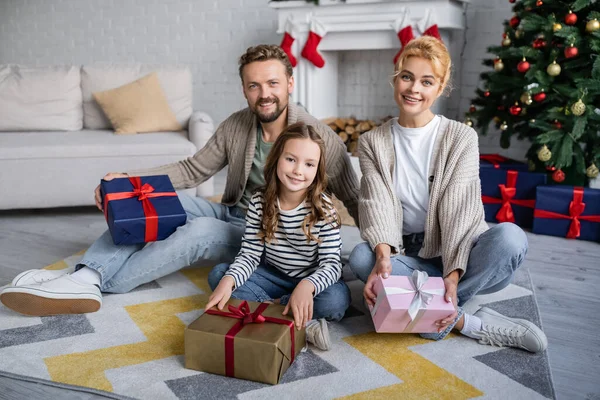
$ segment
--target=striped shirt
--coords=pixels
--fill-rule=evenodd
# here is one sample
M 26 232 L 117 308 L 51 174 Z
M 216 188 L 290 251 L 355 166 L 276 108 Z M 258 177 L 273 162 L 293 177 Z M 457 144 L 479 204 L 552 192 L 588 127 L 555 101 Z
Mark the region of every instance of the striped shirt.
M 258 235 L 261 226 L 263 211 L 263 197 L 261 191 L 257 191 L 252 197 L 247 211 L 245 231 L 240 251 L 226 273 L 234 279 L 236 288 L 242 286 L 259 265 L 264 254 L 267 264 L 276 268 L 291 278 L 306 279 L 313 283 L 315 290 L 315 296 L 341 279 L 342 267 L 340 256 L 341 246 L 340 228 L 322 220 L 316 222 L 312 229 L 312 235 L 321 240 L 321 244 L 313 240 L 308 243 L 307 238 L 302 229 L 302 223 L 306 215 L 310 213 L 310 205 L 305 201 L 293 210 L 279 210 L 278 228 L 275 234 L 275 240 L 263 243 Z M 331 200 L 323 194 L 324 203 L 332 204 Z

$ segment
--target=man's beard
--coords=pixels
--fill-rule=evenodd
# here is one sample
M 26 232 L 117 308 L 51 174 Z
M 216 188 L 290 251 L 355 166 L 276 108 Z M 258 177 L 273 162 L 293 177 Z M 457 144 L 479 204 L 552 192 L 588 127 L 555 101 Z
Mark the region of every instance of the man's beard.
M 287 103 L 284 108 L 280 108 L 280 100 L 276 97 L 272 97 L 274 98 L 260 99 L 255 103 L 254 109 L 254 113 L 258 116 L 259 121 L 262 123 L 269 123 L 274 121 L 278 119 L 282 113 L 287 109 Z M 268 114 L 263 114 L 258 111 L 260 103 L 266 103 L 269 102 L 273 102 L 275 106 L 275 110 Z

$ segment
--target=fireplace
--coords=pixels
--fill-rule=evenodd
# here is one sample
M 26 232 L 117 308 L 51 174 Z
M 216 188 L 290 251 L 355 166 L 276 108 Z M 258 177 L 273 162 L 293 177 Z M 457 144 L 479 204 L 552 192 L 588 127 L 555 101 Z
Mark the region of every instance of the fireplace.
M 397 0 L 393 1 L 375 0 L 321 0 L 319 5 L 302 0 L 292 1 L 272 1 L 268 4 L 278 12 L 278 32 L 284 34 L 286 23 L 292 23 L 294 40 L 292 51 L 299 61 L 294 70 L 296 87 L 292 96 L 292 100 L 303 105 L 314 116 L 321 119 L 338 116 L 338 70 L 341 51 L 356 50 L 370 50 L 401 49 L 393 24 L 406 15 L 410 21 L 416 36 L 420 35 L 424 29 L 432 23 L 437 23 L 442 39 L 449 49 L 455 66 L 455 71 L 460 68 L 459 61 L 461 32 L 464 27 L 463 4 L 468 0 Z M 324 68 L 318 68 L 300 55 L 308 36 L 310 23 L 316 21 L 326 29 L 326 33 L 319 45 L 318 49 L 325 61 Z M 434 106 L 433 112 L 444 114 L 447 107 L 447 98 L 441 96 Z M 389 65 L 391 75 L 393 67 L 392 59 L 380 60 Z M 383 116 L 362 115 L 363 118 L 375 118 Z

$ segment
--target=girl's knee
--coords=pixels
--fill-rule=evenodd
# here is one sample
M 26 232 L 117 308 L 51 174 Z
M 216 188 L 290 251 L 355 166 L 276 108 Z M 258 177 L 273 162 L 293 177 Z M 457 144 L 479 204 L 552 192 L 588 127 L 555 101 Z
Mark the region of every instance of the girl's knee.
M 365 282 L 373 267 L 375 263 L 375 256 L 368 243 L 364 242 L 357 245 L 352 251 L 349 258 L 349 266 L 354 275 L 364 282 Z

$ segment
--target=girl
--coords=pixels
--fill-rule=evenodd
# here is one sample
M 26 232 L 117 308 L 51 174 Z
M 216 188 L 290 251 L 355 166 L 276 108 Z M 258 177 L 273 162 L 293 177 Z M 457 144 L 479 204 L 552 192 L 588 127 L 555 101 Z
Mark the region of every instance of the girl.
M 208 282 L 213 290 L 205 309 L 217 305 L 221 310 L 230 298 L 261 302 L 269 301 L 285 305 L 284 316 L 291 310 L 297 329 L 306 328 L 307 340 L 323 350 L 328 350 L 330 346 L 329 334 L 325 320 L 340 320 L 350 304 L 350 291 L 341 279 L 342 265 L 340 260 L 341 244 L 339 225 L 340 221 L 331 200 L 325 193 L 327 183 L 324 142 L 312 126 L 300 122 L 287 127 L 276 140 L 268 156 L 264 169 L 266 185 L 255 193 L 251 199 L 246 218 L 246 227 L 240 252 L 232 264 L 219 264 L 210 272 Z
M 416 269 L 444 279 L 447 301 L 453 303 L 457 312 L 437 322 L 439 333 L 421 335 L 436 340 L 443 339 L 453 328 L 483 344 L 518 347 L 533 352 L 543 351 L 548 343 L 543 332 L 531 322 L 507 317 L 485 307 L 471 315 L 465 314 L 461 306 L 475 295 L 499 291 L 510 283 L 513 274 L 521 265 L 527 250 L 527 238 L 520 228 L 510 223 L 498 224 L 489 229 L 484 219 L 479 176 L 478 141 L 476 131 L 461 123 L 435 114 L 429 109 L 448 86 L 451 64 L 449 53 L 441 41 L 427 35 L 407 43 L 397 62 L 393 79 L 394 97 L 399 109 L 399 116 L 360 137 L 359 156 L 362 173 L 359 215 L 361 235 L 367 242 L 356 246 L 350 257 L 350 268 L 365 284 L 364 297 L 371 306 L 375 300 L 373 285 L 377 276 L 410 275 Z

